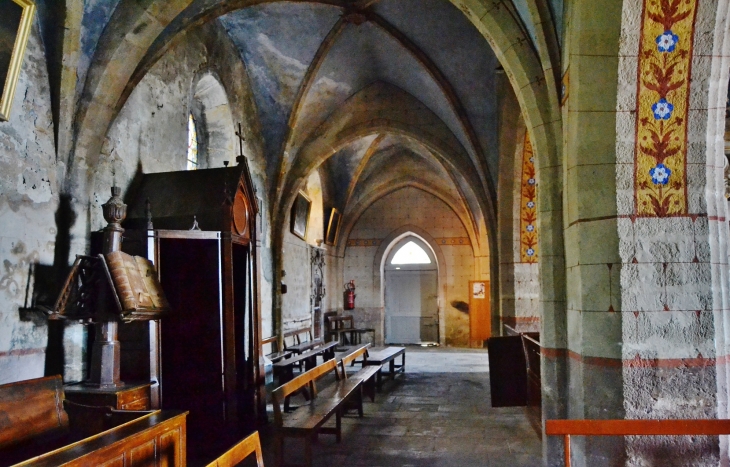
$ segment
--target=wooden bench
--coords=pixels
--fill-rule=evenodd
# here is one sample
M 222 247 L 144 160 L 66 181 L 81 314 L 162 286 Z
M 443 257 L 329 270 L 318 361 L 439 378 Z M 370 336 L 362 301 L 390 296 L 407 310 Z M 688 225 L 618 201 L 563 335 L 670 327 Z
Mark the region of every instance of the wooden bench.
M 256 431 L 235 445 L 214 461 L 208 464 L 207 467 L 233 467 L 244 461 L 249 455 L 254 454 L 257 462 L 257 467 L 264 467 L 263 457 L 258 430 Z
M 387 373 L 393 381 L 397 373 L 405 374 L 405 347 L 389 347 L 378 351 L 368 351 L 367 355 L 364 356 L 363 366 L 372 365 L 377 365 L 379 370 L 377 373 L 377 388 L 380 393 L 382 387 L 382 366 L 387 363 L 389 363 L 389 372 Z M 401 364 L 397 365 L 395 362 L 395 358 L 400 355 L 401 357 Z
M 375 383 L 376 375 L 380 372 L 380 367 L 376 366 L 364 366 L 358 371 L 349 376 L 346 369 L 348 365 L 354 364 L 358 358 L 366 359 L 370 343 L 359 346 L 346 355 L 342 356 L 340 360 L 341 369 L 341 373 L 345 379 L 351 380 L 360 380 L 362 385 L 363 390 L 370 398 L 373 403 L 375 399 Z M 359 397 L 358 412 L 361 417 L 363 414 L 362 397 Z
M 565 467 L 571 467 L 571 454 L 570 439 L 571 435 L 580 436 L 617 436 L 640 435 L 690 435 L 694 436 L 703 435 L 730 435 L 730 420 L 724 419 L 698 420 L 700 419 L 678 420 L 622 420 L 545 420 L 545 433 L 550 436 L 559 435 L 564 436 Z
M 271 344 L 272 346 L 272 350 L 269 354 L 265 354 L 266 357 L 271 360 L 272 363 L 275 363 L 281 360 L 288 358 L 292 355 L 292 352 L 287 350 L 279 351 L 279 345 L 277 336 L 273 336 L 262 340 L 262 349 L 264 345 Z
M 73 403 L 64 399 L 63 385 L 60 375 L 8 384 L 0 386 L 0 466 L 18 465 L 27 466 L 51 466 L 62 465 L 75 466 L 100 465 L 123 456 L 136 458 L 150 466 L 164 465 L 184 466 L 186 461 L 186 412 L 166 411 L 139 412 L 117 411 L 109 407 L 92 407 Z
M 303 362 L 305 371 L 316 367 L 318 355 L 322 355 L 324 361 L 331 360 L 335 357 L 334 350 L 338 343 L 334 341 L 304 353 L 281 360 L 273 365 L 274 375 L 277 379 L 280 386 L 290 381 L 294 378 L 294 366 L 301 368 Z M 289 410 L 289 399 L 285 399 L 285 410 Z M 309 397 L 305 388 L 305 397 Z
M 318 433 L 335 434 L 337 442 L 341 442 L 341 418 L 345 405 L 352 396 L 362 396 L 361 387 L 361 381 L 344 379 L 339 374 L 336 361 L 332 359 L 300 375 L 273 391 L 273 400 L 274 418 L 276 430 L 276 465 L 280 467 L 284 465 L 284 437 L 293 437 L 302 438 L 305 443 L 305 466 L 312 467 L 312 445 L 316 440 Z M 306 387 L 311 395 L 309 403 L 297 408 L 292 412 L 285 412 L 282 408 L 282 403 L 292 394 Z M 333 372 L 336 376 L 336 383 L 318 392 L 315 384 L 317 380 Z M 335 427 L 324 427 L 324 425 L 333 415 L 337 418 Z
M 296 353 L 302 353 L 307 351 L 322 344 L 324 342 L 320 339 L 312 339 L 311 329 L 307 327 L 308 328 L 302 328 L 290 331 L 284 334 L 284 350 Z M 290 338 L 294 340 L 294 344 L 288 344 L 286 340 Z M 305 339 L 301 336 L 306 336 L 306 341 Z

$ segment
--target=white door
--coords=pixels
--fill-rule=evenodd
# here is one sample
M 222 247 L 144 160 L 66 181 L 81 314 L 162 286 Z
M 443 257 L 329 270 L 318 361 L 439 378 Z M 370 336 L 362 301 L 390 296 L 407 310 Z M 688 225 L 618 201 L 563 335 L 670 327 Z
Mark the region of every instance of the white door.
M 438 318 L 437 285 L 438 279 L 436 270 L 386 270 L 385 301 L 385 342 L 389 344 L 410 344 L 424 342 L 438 342 Z

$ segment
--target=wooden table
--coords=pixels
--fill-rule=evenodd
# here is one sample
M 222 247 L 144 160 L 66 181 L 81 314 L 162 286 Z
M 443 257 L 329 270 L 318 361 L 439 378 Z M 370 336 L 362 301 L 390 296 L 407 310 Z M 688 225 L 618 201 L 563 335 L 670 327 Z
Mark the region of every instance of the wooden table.
M 354 316 L 329 316 L 329 328 L 328 333 L 343 345 L 350 345 L 361 344 L 361 337 L 363 333 L 370 332 L 374 333 L 374 329 L 364 328 L 354 328 Z
M 405 347 L 388 347 L 379 351 L 369 350 L 364 358 L 363 366 L 370 365 L 380 365 L 381 368 L 377 375 L 377 388 L 380 393 L 382 386 L 382 365 L 389 362 L 389 371 L 387 374 L 392 379 L 394 379 L 397 373 L 405 374 Z M 395 362 L 395 358 L 400 355 L 401 357 L 401 364 L 397 365 Z

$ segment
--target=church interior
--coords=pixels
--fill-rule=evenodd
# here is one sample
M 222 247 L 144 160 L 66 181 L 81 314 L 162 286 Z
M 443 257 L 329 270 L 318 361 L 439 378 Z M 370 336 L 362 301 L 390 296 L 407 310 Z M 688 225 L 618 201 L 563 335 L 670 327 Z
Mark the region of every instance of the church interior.
M 261 444 L 267 466 L 297 459 L 308 465 L 365 465 L 730 466 L 730 232 L 728 228 L 730 32 L 730 0 L 0 0 L 0 174 L 0 465 L 236 465 L 230 457 Z

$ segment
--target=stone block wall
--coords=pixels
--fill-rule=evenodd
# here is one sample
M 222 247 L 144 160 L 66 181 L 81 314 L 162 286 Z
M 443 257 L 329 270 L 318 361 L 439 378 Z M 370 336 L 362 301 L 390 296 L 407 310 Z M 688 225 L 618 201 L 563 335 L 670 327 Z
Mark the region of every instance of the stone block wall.
M 525 240 L 533 241 L 537 240 L 536 222 L 528 223 L 536 208 L 535 199 L 526 199 L 524 188 L 531 188 L 537 190 L 537 183 L 529 185 L 526 180 L 528 176 L 526 169 L 534 168 L 534 157 L 523 118 L 519 113 L 515 97 L 507 82 L 500 81 L 499 86 L 503 93 L 500 100 L 500 115 L 502 123 L 500 127 L 500 150 L 503 155 L 500 166 L 498 193 L 500 205 L 498 224 L 500 259 L 500 303 L 499 324 L 509 326 L 519 332 L 536 332 L 540 330 L 539 297 L 540 293 L 538 255 L 536 245 L 526 245 Z M 527 248 L 533 248 L 533 255 L 526 255 Z M 531 201 L 535 203 L 529 208 L 525 205 Z M 533 226 L 528 233 L 527 225 Z M 524 239 L 529 234 L 532 238 Z

